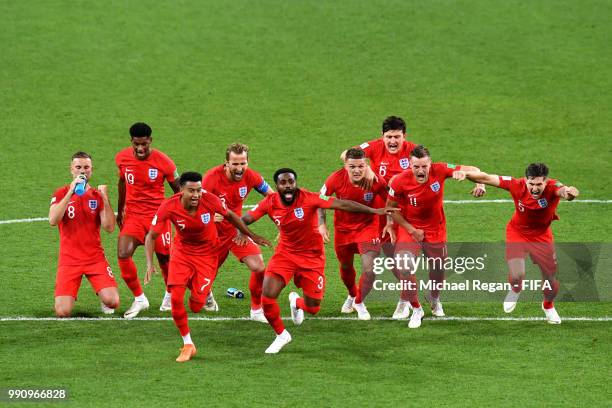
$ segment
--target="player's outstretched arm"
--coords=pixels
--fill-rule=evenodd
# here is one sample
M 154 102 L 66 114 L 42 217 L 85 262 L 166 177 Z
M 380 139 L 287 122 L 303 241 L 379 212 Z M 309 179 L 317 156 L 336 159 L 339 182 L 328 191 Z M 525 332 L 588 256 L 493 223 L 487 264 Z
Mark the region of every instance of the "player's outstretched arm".
M 255 222 L 256 220 L 253 216 L 247 213 L 248 214 L 244 214 L 241 218 L 245 225 L 249 225 Z
M 144 280 L 144 285 L 148 284 L 151 280 L 152 275 L 157 272 L 155 269 L 153 259 L 153 255 L 155 248 L 155 242 L 159 235 L 152 228 L 147 234 L 145 238 L 145 253 L 147 265 L 147 268 Z
M 453 172 L 453 177 L 455 180 L 462 181 L 467 179 L 475 183 L 479 183 L 488 185 L 496 187 L 499 187 L 499 176 L 490 174 L 480 171 L 465 171 L 464 169 Z
M 578 189 L 572 186 L 561 186 L 557 191 L 557 195 L 561 198 L 568 201 L 571 201 L 578 197 L 579 193 Z
M 486 188 L 484 184 L 480 183 L 476 183 L 475 187 L 470 191 L 470 194 L 477 198 L 484 196 L 486 193 Z M 461 165 L 461 169 L 462 171 L 471 172 L 480 172 L 480 169 L 478 167 L 466 165 Z
M 106 185 L 99 185 L 98 189 L 102 197 L 103 205 L 103 209 L 100 213 L 101 226 L 106 232 L 112 233 L 114 230 L 116 219 L 114 212 L 111 206 L 108 198 L 107 187 Z
M 254 233 L 248 228 L 246 223 L 242 219 L 246 217 L 251 217 L 248 213 L 242 218 L 238 217 L 232 210 L 228 210 L 225 218 L 232 224 L 244 235 L 250 237 L 253 241 L 259 245 L 271 247 L 272 245 L 268 240 Z
M 118 200 L 117 204 L 118 212 L 116 219 L 117 224 L 121 229 L 123 222 L 124 210 L 126 194 L 126 190 L 125 179 L 119 175 L 118 185 L 117 183 L 118 191 Z
M 374 214 L 380 215 L 389 214 L 389 215 L 400 210 L 397 208 L 391 208 L 387 207 L 383 208 L 372 208 L 351 200 L 335 199 L 331 204 L 329 208 L 335 210 L 342 210 L 352 212 Z
M 81 181 L 81 178 L 77 177 L 72 181 L 66 194 L 59 202 L 54 204 L 50 206 L 49 215 L 49 222 L 51 226 L 57 226 L 61 221 L 67 208 L 69 202 L 74 192 L 77 182 Z

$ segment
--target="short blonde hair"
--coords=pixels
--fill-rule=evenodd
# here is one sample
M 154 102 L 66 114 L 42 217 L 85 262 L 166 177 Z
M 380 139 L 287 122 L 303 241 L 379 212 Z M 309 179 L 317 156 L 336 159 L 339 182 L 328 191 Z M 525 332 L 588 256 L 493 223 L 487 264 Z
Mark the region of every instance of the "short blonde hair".
M 229 161 L 230 153 L 241 154 L 246 153 L 248 159 L 248 153 L 249 149 L 247 145 L 237 142 L 230 144 L 226 151 L 226 161 Z

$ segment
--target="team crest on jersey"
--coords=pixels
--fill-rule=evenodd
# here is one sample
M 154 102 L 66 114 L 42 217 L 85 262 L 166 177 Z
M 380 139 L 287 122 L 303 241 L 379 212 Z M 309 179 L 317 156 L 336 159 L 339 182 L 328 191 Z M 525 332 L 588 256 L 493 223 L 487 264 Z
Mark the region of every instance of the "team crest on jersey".
M 295 207 L 294 212 L 295 216 L 299 219 L 303 219 L 304 215 L 304 212 L 302 208 L 300 207 L 296 208 Z
M 155 180 L 157 178 L 158 174 L 158 170 L 154 168 L 149 168 L 148 174 L 150 179 L 153 180 Z
M 440 189 L 440 184 L 437 180 L 436 182 L 430 185 L 432 191 L 437 193 Z
M 364 197 L 364 201 L 368 202 L 372 201 L 373 197 L 373 193 L 371 192 L 367 192 L 366 194 L 365 192 L 363 199 Z
M 88 200 L 88 204 L 90 209 L 92 210 L 96 210 L 98 206 L 98 204 L 97 200 Z
M 203 213 L 205 214 L 201 214 L 201 220 L 204 224 L 208 224 L 210 221 L 210 213 Z
M 400 167 L 404 170 L 408 169 L 410 165 L 409 159 L 407 158 L 401 158 L 399 161 Z
M 239 188 L 239 194 L 241 198 L 244 198 L 247 194 L 247 187 L 245 186 Z
M 548 205 L 548 203 L 546 199 L 544 198 L 542 198 L 537 200 L 538 203 L 541 208 L 546 208 Z

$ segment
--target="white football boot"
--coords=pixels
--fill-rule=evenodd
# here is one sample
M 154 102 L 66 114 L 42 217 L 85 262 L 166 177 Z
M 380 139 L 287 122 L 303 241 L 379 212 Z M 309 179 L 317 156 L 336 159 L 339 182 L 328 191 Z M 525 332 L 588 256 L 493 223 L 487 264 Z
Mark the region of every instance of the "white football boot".
M 353 305 L 354 309 L 357 313 L 359 321 L 360 320 L 370 320 L 371 318 L 370 314 L 367 309 L 364 303 L 360 303 L 354 303 Z
M 100 306 L 101 311 L 105 314 L 107 315 L 114 314 L 115 309 L 113 309 L 108 307 L 103 303 L 101 303 Z
M 289 299 L 291 311 L 291 317 L 295 325 L 300 325 L 303 323 L 304 317 L 304 311 L 298 308 L 297 307 L 296 302 L 299 297 L 299 295 L 295 292 L 291 292 L 289 295 Z
M 268 323 L 263 311 L 263 307 L 258 309 L 250 309 L 250 319 L 254 321 L 264 323 Z
M 439 299 L 437 299 L 431 298 L 431 311 L 433 316 L 440 317 L 444 317 L 445 315 L 442 304 Z
M 145 311 L 149 308 L 149 304 L 148 300 L 145 296 L 143 300 L 141 300 L 135 299 L 131 306 L 130 307 L 124 314 L 124 318 L 127 319 L 131 319 L 137 316 L 141 311 Z
M 204 306 L 204 310 L 211 312 L 217 312 L 219 311 L 219 307 L 216 301 L 212 292 L 212 290 L 207 297 L 206 303 Z
M 279 352 L 284 346 L 291 342 L 292 339 L 291 336 L 287 330 L 284 330 L 282 333 L 277 335 L 276 338 L 265 351 L 266 354 L 275 354 Z
M 345 314 L 352 313 L 354 310 L 354 306 L 353 308 L 355 298 L 349 295 L 343 304 L 340 312 Z
M 554 307 L 549 309 L 545 309 L 543 303 L 542 305 L 542 309 L 545 313 L 546 319 L 549 324 L 559 324 L 561 323 L 561 319 Z
M 420 327 L 424 316 L 424 312 L 422 307 L 419 307 L 414 309 L 411 317 L 408 323 L 408 327 L 412 329 Z
M 393 314 L 392 319 L 397 320 L 402 320 L 407 319 L 410 315 L 411 306 L 409 302 L 400 300 L 397 304 L 396 308 Z
M 521 292 L 517 293 L 511 290 L 510 290 L 506 296 L 503 303 L 503 309 L 505 313 L 511 313 L 515 308 Z
M 164 297 L 159 309 L 162 312 L 171 311 L 171 294 L 166 292 L 164 295 Z

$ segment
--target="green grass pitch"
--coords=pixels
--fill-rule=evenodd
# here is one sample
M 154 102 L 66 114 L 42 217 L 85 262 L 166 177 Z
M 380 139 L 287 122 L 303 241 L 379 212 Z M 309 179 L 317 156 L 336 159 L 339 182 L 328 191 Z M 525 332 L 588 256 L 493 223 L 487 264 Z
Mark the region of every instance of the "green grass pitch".
M 52 190 L 68 181 L 68 160 L 73 151 L 84 150 L 94 155 L 94 184 L 110 184 L 111 201 L 116 208 L 115 153 L 129 143 L 127 128 L 135 121 L 147 121 L 154 130 L 154 145 L 174 159 L 180 171 L 203 171 L 222 162 L 226 145 L 238 140 L 251 146 L 251 166 L 270 180 L 274 169 L 287 166 L 297 169 L 301 186 L 317 191 L 327 176 L 340 165 L 338 154 L 347 147 L 378 137 L 383 118 L 394 113 L 407 119 L 410 140 L 428 145 L 436 160 L 477 165 L 485 171 L 519 176 L 530 161 L 545 161 L 554 177 L 579 187 L 583 199 L 611 200 L 612 68 L 612 3 L 604 1 L 334 1 L 142 1 L 116 2 L 0 1 L 0 91 L 0 161 L 4 177 L 0 197 L 0 221 L 46 216 Z M 174 363 L 181 342 L 172 321 L 0 321 L 0 387 L 68 387 L 71 406 L 391 406 L 609 406 L 612 396 L 607 388 L 612 350 L 611 322 L 566 321 L 558 327 L 539 321 L 425 321 L 420 330 L 408 330 L 403 323 L 382 320 L 367 322 L 310 319 L 291 331 L 295 340 L 277 357 L 262 354 L 274 335 L 268 326 L 246 321 L 193 321 L 190 326 L 200 354 L 189 364 Z M 0 224 L 1 317 L 53 317 L 53 291 L 59 234 L 45 222 Z M 509 203 L 446 206 L 450 242 L 500 242 L 513 208 Z M 612 204 L 561 203 L 554 229 L 558 242 L 612 242 Z M 229 285 L 247 290 L 248 273 L 232 258 L 221 269 L 215 288 L 223 317 L 246 316 L 249 303 L 221 296 Z M 327 245 L 328 288 L 320 316 L 336 317 L 345 295 L 331 246 Z M 444 304 L 448 316 L 504 317 L 499 303 L 450 303 Z M 561 317 L 612 317 L 611 303 L 558 303 Z M 99 317 L 98 302 L 85 281 L 75 311 L 78 316 Z M 145 316 L 162 317 L 157 310 L 163 289 L 159 275 L 145 290 L 152 304 Z M 367 304 L 374 317 L 391 316 L 395 302 L 380 300 Z M 469 185 L 447 182 L 446 199 L 468 199 Z M 115 233 L 103 237 L 108 260 L 118 276 Z M 542 317 L 537 303 L 522 303 L 516 316 Z M 277 234 L 271 222 L 262 219 L 253 229 L 270 238 Z M 132 302 L 124 283 L 119 281 L 123 311 Z M 508 198 L 505 192 L 489 189 L 487 199 Z M 142 272 L 145 257 L 139 249 L 134 259 Z M 284 316 L 289 314 L 285 295 L 280 301 Z M 257 203 L 256 192 L 247 203 Z

